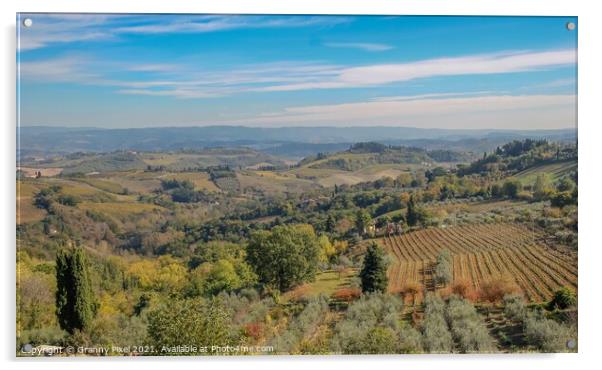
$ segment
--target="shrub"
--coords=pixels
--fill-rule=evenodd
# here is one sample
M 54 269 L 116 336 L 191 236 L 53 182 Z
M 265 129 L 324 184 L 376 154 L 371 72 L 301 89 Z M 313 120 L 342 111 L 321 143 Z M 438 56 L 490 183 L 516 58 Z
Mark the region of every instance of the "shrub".
M 562 191 L 557 193 L 551 197 L 551 202 L 552 206 L 561 208 L 563 207 L 574 203 L 574 200 L 572 192 L 566 191 Z
M 325 296 L 321 296 L 311 300 L 299 314 L 292 319 L 286 330 L 279 335 L 273 338 L 270 343 L 274 347 L 276 352 L 281 353 L 294 353 L 300 344 L 307 335 L 314 332 L 316 327 L 322 322 L 326 314 L 329 310 L 328 301 Z
M 524 322 L 524 331 L 527 341 L 538 348 L 541 352 L 565 352 L 569 349 L 565 345 L 569 339 L 573 338 L 572 331 L 569 327 L 560 324 L 553 320 L 546 319 L 546 318 L 539 314 L 532 314 L 527 317 Z
M 452 286 L 451 292 L 454 294 L 473 302 L 477 300 L 477 294 L 469 280 L 465 279 L 457 279 Z
M 573 306 L 577 304 L 577 298 L 573 291 L 566 287 L 562 287 L 562 288 L 556 291 L 552 299 L 548 304 L 548 309 L 552 310 L 557 309 L 566 309 Z
M 526 308 L 523 297 L 521 295 L 513 294 L 505 295 L 503 299 L 504 309 L 504 315 L 511 319 L 515 321 L 522 322 L 526 317 L 527 313 Z
M 341 288 L 333 293 L 332 297 L 334 300 L 343 301 L 349 303 L 354 300 L 360 297 L 361 295 L 361 290 L 357 288 Z
M 422 337 L 419 331 L 409 325 L 405 325 L 399 330 L 398 335 L 399 340 L 398 347 L 398 353 L 419 353 L 423 352 Z
M 479 297 L 484 300 L 491 303 L 496 303 L 501 302 L 505 295 L 516 293 L 520 291 L 520 290 L 514 281 L 508 277 L 502 277 L 504 278 L 490 280 L 485 282 L 480 286 Z

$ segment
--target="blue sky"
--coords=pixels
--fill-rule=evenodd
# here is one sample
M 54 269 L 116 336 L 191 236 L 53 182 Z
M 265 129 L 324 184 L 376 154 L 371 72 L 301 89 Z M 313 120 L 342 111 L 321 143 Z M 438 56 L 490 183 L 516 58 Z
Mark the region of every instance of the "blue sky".
M 578 23 L 575 17 L 286 16 L 186 15 L 19 14 L 18 19 L 19 100 L 21 125 L 36 125 L 109 128 L 219 125 L 238 125 L 272 127 L 291 126 L 367 126 L 374 125 L 449 128 L 545 129 L 576 127 L 577 30 L 567 31 L 566 22 Z M 23 18 L 31 18 L 34 24 L 28 28 L 21 26 Z

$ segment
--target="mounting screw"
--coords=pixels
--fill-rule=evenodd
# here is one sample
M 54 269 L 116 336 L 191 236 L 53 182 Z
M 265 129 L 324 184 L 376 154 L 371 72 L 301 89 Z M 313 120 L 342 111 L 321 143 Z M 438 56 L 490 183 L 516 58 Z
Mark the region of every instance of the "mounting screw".
M 566 25 L 567 30 L 572 31 L 576 28 L 576 27 L 575 23 L 571 22 L 567 22 Z
M 28 28 L 32 26 L 33 22 L 31 18 L 25 18 L 23 21 L 23 25 L 24 27 L 28 27 Z

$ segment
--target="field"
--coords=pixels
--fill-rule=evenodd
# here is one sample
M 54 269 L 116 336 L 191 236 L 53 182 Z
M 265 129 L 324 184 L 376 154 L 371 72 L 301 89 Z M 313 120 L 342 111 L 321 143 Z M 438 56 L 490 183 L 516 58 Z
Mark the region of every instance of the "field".
M 331 187 L 344 184 L 353 185 L 361 182 L 374 181 L 383 177 L 388 177 L 395 178 L 403 173 L 409 173 L 424 167 L 418 164 L 372 164 L 358 170 L 352 171 L 348 171 L 340 169 L 328 168 L 314 168 L 308 165 L 288 171 L 293 174 L 302 178 L 312 179 L 314 182 L 323 187 Z
M 468 280 L 476 290 L 483 282 L 501 278 L 509 278 L 514 280 L 530 302 L 543 302 L 551 298 L 554 291 L 563 286 L 577 290 L 577 260 L 575 255 L 557 250 L 545 245 L 539 232 L 522 225 L 507 223 L 505 224 L 481 224 L 444 228 L 430 228 L 405 234 L 385 237 L 380 241 L 390 255 L 394 257 L 389 270 L 389 290 L 394 291 L 399 290 L 409 283 L 415 283 L 429 292 L 440 288 L 435 285 L 433 277 L 436 258 L 440 250 L 447 249 L 451 252 L 453 259 L 453 281 Z
M 163 210 L 162 207 L 151 204 L 118 202 L 106 202 L 100 203 L 84 202 L 78 205 L 78 208 L 85 210 L 91 210 L 100 212 L 120 219 L 134 214 L 141 214 L 150 212 Z
M 315 281 L 304 284 L 284 294 L 282 298 L 285 303 L 291 300 L 302 298 L 306 299 L 323 295 L 330 297 L 339 289 L 344 288 L 349 288 L 353 278 L 357 275 L 358 271 L 355 269 L 347 269 L 340 272 L 330 270 L 318 273 Z
M 17 195 L 16 202 L 17 209 L 16 220 L 17 224 L 23 224 L 32 222 L 41 221 L 46 215 L 46 211 L 36 207 L 33 203 L 33 196 L 40 190 L 40 186 L 36 183 L 24 180 L 17 183 Z
M 533 185 L 536 179 L 539 174 L 546 174 L 550 176 L 552 180 L 556 181 L 563 176 L 573 171 L 577 171 L 577 161 L 571 160 L 567 161 L 549 164 L 545 164 L 537 166 L 532 167 L 517 174 L 514 177 L 518 179 L 524 185 Z

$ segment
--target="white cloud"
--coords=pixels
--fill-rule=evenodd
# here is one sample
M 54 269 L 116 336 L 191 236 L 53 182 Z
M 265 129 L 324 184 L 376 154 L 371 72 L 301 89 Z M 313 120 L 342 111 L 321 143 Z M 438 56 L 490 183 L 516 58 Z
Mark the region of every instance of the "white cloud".
M 489 128 L 522 129 L 563 128 L 575 126 L 576 97 L 572 95 L 525 95 L 521 96 L 503 95 L 465 97 L 461 96 L 438 98 L 433 97 L 399 100 L 394 97 L 390 101 L 385 99 L 351 103 L 294 107 L 288 108 L 279 113 L 272 112 L 259 116 L 239 121 L 237 123 L 273 126 L 294 125 L 312 126 L 326 124 L 349 126 L 389 125 L 434 128 Z
M 29 28 L 19 27 L 19 32 L 18 47 L 19 51 L 25 51 L 45 47 L 55 43 L 68 43 L 81 41 L 104 40 L 114 38 L 114 34 L 110 31 L 112 30 L 102 27 L 111 20 L 118 20 L 117 16 L 86 14 L 35 14 L 29 15 L 25 14 L 21 14 L 21 18 L 31 18 L 34 24 Z
M 423 78 L 460 75 L 496 74 L 534 71 L 576 63 L 576 50 L 558 50 L 556 51 L 511 53 L 506 53 L 430 59 L 413 62 L 393 64 L 380 64 L 348 68 L 341 70 L 337 76 L 331 79 L 313 83 L 306 83 L 279 85 L 267 87 L 261 90 L 268 91 L 290 91 L 314 89 L 322 89 L 345 88 L 374 86 Z
M 385 51 L 390 50 L 395 48 L 390 45 L 374 43 L 349 42 L 333 42 L 331 43 L 326 43 L 325 46 L 335 48 L 346 48 L 357 49 L 372 52 Z
M 51 82 L 68 82 L 87 83 L 98 80 L 97 74 L 89 72 L 83 67 L 85 60 L 79 57 L 67 56 L 62 58 L 31 62 L 22 62 L 17 65 L 19 75 L 22 79 L 32 81 L 44 83 Z
M 514 73 L 548 69 L 575 63 L 574 51 L 570 50 L 508 53 L 432 59 L 406 63 L 390 64 L 376 64 L 357 67 L 349 67 L 319 62 L 303 62 L 287 61 L 241 66 L 234 69 L 205 69 L 202 65 L 186 64 L 134 64 L 125 62 L 97 61 L 72 56 L 42 61 L 21 63 L 21 78 L 45 82 L 75 82 L 89 85 L 114 86 L 119 88 L 118 93 L 193 99 L 215 97 L 254 92 L 269 92 L 372 87 L 430 77 L 460 75 Z M 121 75 L 123 70 L 146 72 L 143 77 L 133 74 L 127 78 L 112 78 L 116 73 Z M 408 100 L 402 96 L 396 100 Z
M 68 43 L 82 41 L 94 41 L 112 39 L 117 40 L 120 34 L 191 33 L 201 33 L 235 29 L 266 28 L 287 28 L 304 27 L 318 25 L 333 25 L 350 22 L 353 18 L 340 16 L 286 16 L 198 15 L 189 16 L 181 15 L 174 17 L 147 15 L 114 15 L 92 14 L 33 14 L 21 13 L 22 18 L 27 17 L 33 19 L 33 26 L 28 28 L 19 27 L 19 37 L 18 47 L 20 51 L 25 51 L 49 46 L 58 43 Z
M 163 21 L 155 21 L 140 25 L 121 27 L 115 30 L 118 33 L 146 33 L 150 34 L 159 33 L 199 33 L 212 32 L 235 29 L 256 28 L 285 28 L 303 27 L 315 25 L 331 25 L 349 22 L 351 19 L 347 17 L 329 16 L 307 16 L 303 17 L 293 16 L 282 17 L 266 16 L 261 16 L 229 15 L 227 16 L 204 16 L 169 18 L 167 22 Z

